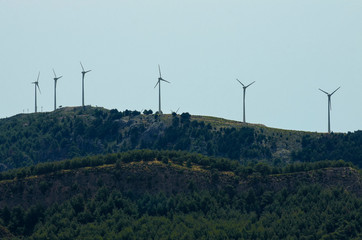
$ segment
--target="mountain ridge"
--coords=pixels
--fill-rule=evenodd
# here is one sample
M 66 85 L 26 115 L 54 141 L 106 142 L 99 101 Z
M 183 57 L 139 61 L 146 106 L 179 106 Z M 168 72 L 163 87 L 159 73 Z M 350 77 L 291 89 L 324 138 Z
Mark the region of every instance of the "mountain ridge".
M 359 147 L 362 143 L 362 131 L 344 134 L 329 134 L 275 129 L 264 126 L 205 116 L 193 116 L 187 113 L 166 115 L 153 114 L 151 110 L 146 110 L 142 113 L 128 110 L 121 112 L 115 109 L 109 110 L 102 108 L 89 107 L 72 107 L 59 109 L 53 112 L 32 114 L 20 114 L 10 119 L 0 120 L 0 164 L 1 170 L 29 166 L 42 162 L 57 161 L 82 156 L 120 152 L 136 149 L 147 149 L 180 150 L 200 153 L 205 155 L 235 159 L 246 164 L 251 161 L 260 161 L 267 162 L 273 165 L 285 165 L 296 161 L 345 160 L 361 166 L 362 151 Z

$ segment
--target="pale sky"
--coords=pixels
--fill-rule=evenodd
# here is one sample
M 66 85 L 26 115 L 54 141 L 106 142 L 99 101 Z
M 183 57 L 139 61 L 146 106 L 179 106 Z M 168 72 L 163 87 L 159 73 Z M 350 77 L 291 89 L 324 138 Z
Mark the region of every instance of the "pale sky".
M 161 64 L 162 76 L 172 84 L 162 83 L 162 109 L 165 114 L 180 107 L 179 113 L 188 112 L 193 115 L 207 115 L 242 121 L 242 88 L 235 78 L 246 84 L 256 81 L 246 92 L 246 121 L 277 128 L 323 132 L 327 132 L 327 96 L 317 88 L 330 92 L 342 86 L 332 97 L 331 127 L 334 132 L 346 132 L 362 129 L 362 0 L 356 0 L 199 0 L 97 0 L 0 0 L 0 70 L 1 91 L 0 98 L 0 119 L 20 113 L 34 112 L 34 86 L 30 83 L 35 81 L 40 70 L 38 106 L 39 111 L 53 111 L 53 88 L 54 84 L 52 68 L 63 77 L 58 81 L 57 94 L 57 105 L 68 106 L 81 106 L 81 68 L 79 62 L 92 71 L 85 76 L 85 105 L 100 106 L 110 109 L 129 110 L 158 109 L 158 88 L 154 89 L 158 76 L 157 64 Z

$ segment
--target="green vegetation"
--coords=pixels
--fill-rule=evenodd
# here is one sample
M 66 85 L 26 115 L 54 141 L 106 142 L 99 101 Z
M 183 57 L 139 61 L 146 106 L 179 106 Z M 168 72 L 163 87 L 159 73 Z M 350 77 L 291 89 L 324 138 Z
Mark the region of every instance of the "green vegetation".
M 210 156 L 223 157 L 238 160 L 245 163 L 261 161 L 282 166 L 295 161 L 305 162 L 327 160 L 343 160 L 351 162 L 356 165 L 361 166 L 361 132 L 329 135 L 272 129 L 259 125 L 246 124 L 222 119 L 208 117 L 192 116 L 188 113 L 167 115 L 153 115 L 151 110 L 145 110 L 142 115 L 139 111 L 128 111 L 120 112 L 115 109 L 111 110 L 88 107 L 84 108 L 64 108 L 51 113 L 23 114 L 7 119 L 0 120 L 0 170 L 30 166 L 43 162 L 50 162 L 84 156 L 120 152 L 137 149 L 180 150 L 199 153 Z
M 88 108 L 64 108 L 51 113 L 23 114 L 7 119 L 0 120 L 0 170 L 30 166 L 39 163 L 57 161 L 77 157 L 128 151 L 136 149 L 180 150 L 199 153 L 210 156 L 223 157 L 240 161 L 246 164 L 250 162 L 263 162 L 283 166 L 295 161 L 308 162 L 326 160 L 345 160 L 361 167 L 361 150 L 362 136 L 361 131 L 345 134 L 332 134 L 328 135 L 272 129 L 257 125 L 245 124 L 221 119 L 196 116 L 194 117 L 187 113 L 167 115 L 153 115 L 151 110 L 145 110 L 142 115 L 139 111 L 128 111 L 120 112 L 115 109 L 111 110 L 87 107 Z
M 192 116 L 187 113 L 167 115 L 154 115 L 151 109 L 143 112 L 110 110 L 87 107 L 83 108 L 64 108 L 51 113 L 24 114 L 0 120 L 0 239 L 238 239 L 362 239 L 362 193 L 361 172 L 358 167 L 362 167 L 362 131 L 345 134 L 322 134 L 282 130 L 210 117 Z
M 82 195 L 77 195 L 61 204 L 56 204 L 46 209 L 39 206 L 34 206 L 26 210 L 19 207 L 11 210 L 5 208 L 0 211 L 0 222 L 20 238 L 25 235 L 25 239 L 198 239 L 337 239 L 362 239 L 362 200 L 350 194 L 339 188 L 327 190 L 315 185 L 302 187 L 293 193 L 283 190 L 277 192 L 263 191 L 258 189 L 239 193 L 230 188 L 217 192 L 203 191 L 199 192 L 195 191 L 188 194 L 165 195 L 164 193 L 135 195 L 131 192 L 123 193 L 117 190 L 111 190 L 105 187 L 100 188 L 93 199 L 88 199 Z
M 75 189 L 76 194 L 64 201 L 47 205 L 32 205 L 25 209 L 19 206 L 11 208 L 4 206 L 0 207 L 0 224 L 13 239 L 220 239 L 360 239 L 362 235 L 362 199 L 347 191 L 341 186 L 326 188 L 318 183 L 307 185 L 299 183 L 298 187 L 273 190 L 258 184 L 243 191 L 238 190 L 237 182 L 232 185 L 228 184 L 219 189 L 205 187 L 200 189 L 192 180 L 185 183 L 187 191 L 182 190 L 170 193 L 161 190 L 152 193 L 129 190 L 123 191 L 109 187 L 101 181 L 97 182 L 97 189 L 95 193 Z M 14 180 L 15 187 L 9 195 L 22 193 L 25 188 L 33 188 L 30 181 L 24 186 L 19 186 L 17 179 L 48 174 L 61 178 L 62 172 L 68 170 L 87 169 L 86 167 L 114 166 L 114 173 L 125 164 L 158 161 L 173 168 L 180 166 L 190 171 L 197 166 L 214 173 L 212 178 L 215 182 L 222 171 L 232 172 L 240 180 L 255 176 L 263 183 L 270 174 L 281 177 L 285 174 L 329 168 L 352 167 L 350 163 L 339 161 L 329 161 L 293 164 L 283 168 L 271 167 L 262 163 L 243 166 L 239 162 L 223 158 L 208 157 L 199 154 L 176 151 L 135 150 L 128 152 L 80 158 L 59 162 L 45 163 L 34 166 L 1 173 L 1 180 Z M 39 187 L 45 197 L 49 193 L 49 182 L 39 179 Z M 139 175 L 139 179 L 146 179 L 150 177 Z M 210 182 L 210 187 L 215 183 Z M 9 201 L 14 201 L 10 196 Z M 155 177 L 161 173 L 156 173 Z
M 294 160 L 298 161 L 311 162 L 329 159 L 331 160 L 340 159 L 351 162 L 356 165 L 362 168 L 362 131 L 357 131 L 353 133 L 349 132 L 348 134 L 326 134 L 322 135 L 318 138 L 314 138 L 309 135 L 304 136 L 302 140 L 302 149 L 293 153 L 292 156 Z
M 117 166 L 123 163 L 146 161 L 152 161 L 157 160 L 164 163 L 170 163 L 182 166 L 189 167 L 192 165 L 197 165 L 207 170 L 230 171 L 240 177 L 244 178 L 257 173 L 263 175 L 301 172 L 333 167 L 354 167 L 351 163 L 345 162 L 341 160 L 337 161 L 321 161 L 313 163 L 295 163 L 282 167 L 270 166 L 263 163 L 251 163 L 246 166 L 235 160 L 223 158 L 210 157 L 199 154 L 180 151 L 168 151 L 146 150 L 134 150 L 127 152 L 77 158 L 56 162 L 41 163 L 30 167 L 15 169 L 0 173 L 0 181 L 5 180 L 20 179 L 37 175 L 49 174 L 63 170 L 70 170 L 88 167 L 102 166 L 108 164 L 115 164 Z
M 265 147 L 259 144 L 265 137 L 260 134 L 257 138 L 253 128 L 223 128 L 215 131 L 210 124 L 206 124 L 195 120 L 191 121 L 191 117 L 187 112 L 180 115 L 165 116 L 151 115 L 152 111 L 145 111 L 143 115 L 136 111 L 129 111 L 119 112 L 115 109 L 110 111 L 98 108 L 76 108 L 72 109 L 58 110 L 57 112 L 32 115 L 20 115 L 13 118 L 0 121 L 0 159 L 3 169 L 14 168 L 33 165 L 42 162 L 56 161 L 81 156 L 119 152 L 135 149 L 181 150 L 201 153 L 211 156 L 226 157 L 234 159 L 244 158 L 249 159 L 271 159 L 271 151 L 269 147 Z

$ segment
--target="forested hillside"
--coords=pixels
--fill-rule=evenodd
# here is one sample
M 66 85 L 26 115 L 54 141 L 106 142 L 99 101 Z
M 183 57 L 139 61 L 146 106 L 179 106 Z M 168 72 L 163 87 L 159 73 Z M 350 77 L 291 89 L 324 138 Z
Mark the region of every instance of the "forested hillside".
M 273 165 L 282 166 L 295 161 L 307 162 L 325 160 L 345 160 L 361 166 L 362 152 L 361 153 L 362 137 L 361 131 L 345 134 L 322 134 L 274 129 L 259 125 L 245 124 L 238 122 L 209 117 L 191 116 L 187 113 L 167 115 L 154 115 L 151 110 L 147 110 L 142 113 L 135 111 L 128 111 L 120 112 L 115 109 L 111 110 L 100 108 L 88 107 L 84 108 L 63 108 L 54 112 L 33 114 L 22 114 L 9 118 L 0 120 L 0 164 L 2 170 L 27 166 L 43 162 L 51 162 L 75 157 L 126 151 L 136 149 L 180 150 L 200 153 L 208 156 L 225 157 L 237 160 L 245 164 L 249 162 L 267 162 Z
M 362 239 L 362 184 L 360 171 L 348 163 L 341 161 L 327 161 L 311 163 L 298 163 L 282 167 L 272 167 L 262 163 L 245 166 L 234 160 L 176 151 L 162 151 L 139 150 L 128 152 L 88 157 L 50 163 L 0 173 L 0 229 L 4 239 L 67 239 L 312 239 Z
M 303 136 L 302 141 L 302 149 L 298 151 L 292 153 L 293 160 L 308 162 L 318 161 L 328 159 L 343 159 L 352 162 L 362 168 L 362 131 L 360 130 L 353 133 L 350 132 L 346 134 L 324 134 L 317 137 L 312 137 L 308 135 Z

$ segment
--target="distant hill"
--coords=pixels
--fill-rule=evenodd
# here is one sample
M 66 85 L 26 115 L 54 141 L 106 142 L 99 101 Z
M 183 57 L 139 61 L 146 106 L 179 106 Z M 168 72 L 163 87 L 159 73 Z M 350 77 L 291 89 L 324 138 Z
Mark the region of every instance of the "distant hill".
M 362 219 L 362 182 L 361 173 L 349 163 L 341 161 L 328 161 L 312 163 L 301 163 L 290 165 L 284 168 L 272 167 L 262 163 L 243 167 L 237 160 L 209 157 L 199 154 L 176 151 L 162 151 L 138 150 L 123 153 L 77 158 L 70 160 L 39 164 L 35 166 L 0 173 L 0 235 L 23 239 L 201 239 L 306 239 L 310 238 L 325 239 L 360 239 L 362 235 L 361 223 Z
M 0 239 L 7 239 L 223 239 L 362 239 L 362 181 L 360 168 L 362 164 L 362 132 L 330 134 L 275 129 L 256 124 L 248 124 L 219 118 L 203 116 L 192 116 L 187 113 L 158 115 L 149 110 L 143 112 L 110 110 L 88 106 L 63 108 L 53 112 L 32 114 L 20 114 L 0 121 Z
M 324 160 L 336 160 L 343 159 L 361 167 L 362 157 L 362 131 L 345 134 L 322 134 L 310 132 L 293 131 L 269 128 L 262 125 L 249 124 L 212 117 L 200 116 L 192 116 L 188 113 L 165 115 L 153 114 L 151 110 L 141 113 L 137 111 L 128 111 L 120 112 L 115 109 L 110 110 L 88 106 L 84 108 L 78 107 L 61 108 L 53 112 L 32 114 L 20 114 L 13 117 L 0 120 L 0 169 L 3 170 L 33 165 L 38 163 L 57 161 L 76 157 L 127 151 L 134 149 L 180 150 L 199 153 L 210 156 L 223 157 L 238 160 L 245 164 L 252 162 L 267 162 L 273 165 L 282 166 L 297 161 L 310 162 Z
M 263 189 L 263 191 L 279 191 L 283 189 L 290 191 L 296 191 L 300 185 L 317 184 L 326 188 L 340 187 L 362 198 L 362 179 L 358 169 L 352 168 L 350 164 L 342 161 L 331 161 L 303 164 L 290 165 L 284 168 L 274 168 L 264 164 L 260 164 L 244 167 L 235 161 L 222 158 L 212 158 L 201 155 L 184 152 L 139 150 L 117 154 L 112 154 L 81 158 L 53 163 L 42 164 L 28 168 L 20 169 L 0 174 L 0 208 L 5 206 L 12 207 L 19 205 L 23 207 L 29 207 L 35 203 L 47 206 L 57 202 L 62 202 L 80 193 L 92 197 L 102 185 L 114 189 L 119 189 L 123 192 L 132 191 L 133 194 L 154 193 L 162 192 L 168 194 L 187 193 L 191 190 L 198 190 L 219 191 L 228 187 L 238 192 L 244 192 L 253 189 Z

